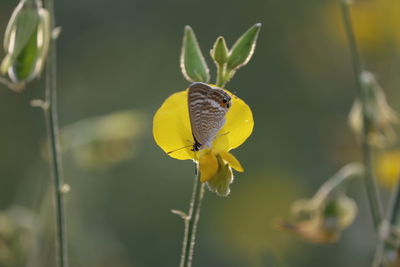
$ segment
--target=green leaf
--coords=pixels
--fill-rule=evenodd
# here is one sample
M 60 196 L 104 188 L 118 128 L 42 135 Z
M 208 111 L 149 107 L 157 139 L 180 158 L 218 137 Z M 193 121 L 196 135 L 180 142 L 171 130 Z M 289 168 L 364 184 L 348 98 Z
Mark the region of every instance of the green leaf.
M 228 58 L 228 53 L 229 53 L 225 40 L 221 35 L 220 38 L 219 36 L 214 44 L 213 48 L 210 52 L 211 56 L 214 60 L 217 65 L 222 65 L 226 63 Z
M 210 79 L 209 69 L 203 56 L 196 38 L 194 32 L 190 26 L 186 26 L 184 32 L 183 42 L 182 47 L 180 61 L 181 70 L 185 78 L 190 82 L 203 82 L 208 83 Z
M 253 55 L 257 39 L 261 27 L 261 23 L 257 23 L 248 30 L 236 41 L 231 50 L 229 54 L 228 63 L 227 67 L 229 71 L 231 70 L 235 70 L 247 64 L 252 56 Z

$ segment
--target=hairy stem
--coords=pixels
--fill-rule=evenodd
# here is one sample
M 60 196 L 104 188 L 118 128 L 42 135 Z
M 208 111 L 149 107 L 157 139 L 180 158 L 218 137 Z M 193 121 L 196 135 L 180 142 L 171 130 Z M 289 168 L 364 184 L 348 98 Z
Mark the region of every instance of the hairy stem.
M 358 89 L 358 95 L 362 102 L 363 108 L 363 133 L 361 146 L 363 162 L 365 169 L 365 178 L 364 180 L 374 225 L 377 230 L 378 230 L 383 217 L 381 200 L 375 178 L 372 161 L 372 154 L 371 147 L 368 140 L 368 136 L 371 130 L 371 126 L 368 117 L 367 117 L 365 105 L 366 101 L 365 91 L 361 82 L 360 76 L 364 70 L 364 68 L 354 33 L 353 26 L 349 4 L 350 4 L 350 0 L 341 0 L 341 5 L 344 24 L 350 48 L 351 51 L 354 73 Z
M 46 68 L 46 75 L 45 94 L 46 108 L 44 109 L 48 134 L 49 146 L 49 152 L 51 164 L 51 169 L 52 173 L 55 204 L 56 245 L 58 267 L 68 267 L 66 229 L 64 204 L 62 188 L 63 184 L 62 169 L 62 164 L 60 146 L 57 107 L 57 72 L 56 49 L 56 39 L 53 38 L 50 45 Z M 51 16 L 51 24 L 53 29 L 55 24 L 54 13 L 54 0 L 45 0 L 45 7 L 49 12 Z
M 200 174 L 197 163 L 195 169 L 195 178 L 193 187 L 192 198 L 190 204 L 189 214 L 183 217 L 185 225 L 184 236 L 182 247 L 182 251 L 181 258 L 180 267 L 191 267 L 193 258 L 194 248 L 196 239 L 196 235 L 197 227 L 200 215 L 201 205 L 203 199 L 205 184 L 199 182 Z
M 218 64 L 217 67 L 217 75 L 216 84 L 217 86 L 222 88 L 224 87 L 226 83 L 225 78 L 226 75 L 225 74 L 226 64 Z

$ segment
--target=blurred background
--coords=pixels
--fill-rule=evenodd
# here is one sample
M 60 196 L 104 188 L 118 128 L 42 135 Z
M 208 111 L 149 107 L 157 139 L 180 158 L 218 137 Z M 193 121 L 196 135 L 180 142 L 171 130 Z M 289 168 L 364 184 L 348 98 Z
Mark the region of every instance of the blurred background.
M 230 46 L 246 30 L 257 21 L 263 24 L 254 56 L 248 65 L 239 70 L 227 87 L 251 106 L 255 121 L 254 133 L 245 143 L 233 152 L 245 168 L 245 173 L 237 173 L 229 196 L 223 199 L 207 191 L 203 205 L 193 266 L 366 266 L 371 262 L 376 241 L 363 184 L 357 180 L 350 184 L 348 194 L 358 203 L 359 213 L 354 224 L 346 230 L 337 244 L 320 246 L 309 243 L 290 233 L 274 230 L 274 220 L 288 217 L 291 203 L 297 199 L 311 197 L 323 182 L 346 163 L 360 160 L 360 152 L 354 136 L 347 125 L 347 115 L 355 96 L 356 89 L 338 1 L 330 0 L 282 1 L 170 1 L 86 0 L 82 1 L 56 1 L 57 24 L 63 28 L 58 44 L 59 82 L 59 113 L 62 132 L 65 182 L 72 187 L 66 198 L 70 261 L 72 267 L 178 266 L 184 223 L 170 209 L 188 210 L 193 180 L 193 163 L 169 158 L 155 143 L 152 136 L 152 116 L 170 94 L 185 89 L 188 84 L 180 72 L 179 57 L 184 25 L 192 25 L 214 78 L 216 72 L 208 53 L 216 38 L 222 34 Z M 43 81 L 35 81 L 22 93 L 18 95 L 0 84 L 0 222 L 2 235 L 18 239 L 11 249 L 0 242 L 0 266 L 54 266 L 53 223 L 51 184 L 46 156 L 44 118 L 41 110 L 30 106 L 30 100 L 44 97 Z M 395 109 L 400 110 L 400 2 L 396 0 L 359 0 L 353 8 L 355 28 L 367 67 L 377 76 L 388 97 L 388 101 Z M 4 31 L 17 0 L 2 0 L 0 4 L 0 33 Z M 382 195 L 389 195 L 394 177 L 380 172 Z M 377 161 L 383 157 L 400 160 L 396 147 L 376 152 Z

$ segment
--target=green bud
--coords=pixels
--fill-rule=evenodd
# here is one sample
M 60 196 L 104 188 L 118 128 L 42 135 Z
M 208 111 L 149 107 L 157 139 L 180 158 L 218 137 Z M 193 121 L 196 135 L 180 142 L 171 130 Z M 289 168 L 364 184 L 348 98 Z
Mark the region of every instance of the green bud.
M 261 23 L 258 23 L 253 26 L 240 37 L 233 46 L 229 54 L 227 67 L 229 71 L 237 69 L 247 64 L 252 56 L 253 55 L 257 39 L 261 27 Z
M 183 41 L 180 59 L 180 64 L 183 75 L 189 82 L 203 82 L 208 83 L 210 79 L 209 70 L 206 62 L 203 56 L 196 38 L 195 34 L 190 26 L 185 26 Z
M 233 174 L 231 169 L 228 164 L 226 164 L 223 160 L 220 155 L 217 155 L 218 165 L 218 170 L 214 177 L 207 182 L 207 184 L 211 192 L 212 191 L 221 196 L 227 196 L 230 192 L 230 187 L 229 187 L 233 180 Z
M 211 56 L 214 60 L 217 65 L 222 65 L 226 63 L 228 58 L 228 53 L 229 53 L 225 40 L 221 35 L 220 38 L 219 36 L 214 44 L 213 48 L 210 52 Z
M 4 39 L 4 47 L 6 55 L 1 64 L 1 73 L 7 72 L 11 80 L 15 83 L 20 83 L 27 82 L 39 76 L 44 64 L 46 58 L 50 40 L 51 33 L 50 18 L 48 11 L 42 8 L 38 2 L 28 1 L 22 0 L 18 5 L 14 11 L 7 26 Z

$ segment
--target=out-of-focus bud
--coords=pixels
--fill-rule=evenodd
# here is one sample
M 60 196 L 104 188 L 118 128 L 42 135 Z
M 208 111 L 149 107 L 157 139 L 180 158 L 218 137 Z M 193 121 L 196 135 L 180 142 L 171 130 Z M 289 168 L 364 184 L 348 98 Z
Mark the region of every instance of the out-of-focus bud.
M 210 79 L 209 69 L 202 53 L 194 32 L 190 26 L 186 26 L 184 32 L 183 42 L 182 47 L 180 58 L 180 66 L 184 77 L 190 82 L 203 82 L 208 83 Z
M 19 266 L 27 266 L 26 261 L 29 251 L 34 243 L 35 234 L 34 230 L 37 225 L 36 215 L 30 210 L 26 208 L 18 206 L 12 206 L 6 210 L 0 211 L 0 266 L 8 267 Z
M 27 82 L 39 76 L 45 63 L 51 37 L 51 29 L 50 16 L 47 10 L 42 8 L 39 0 L 21 0 L 13 13 L 7 26 L 4 38 L 4 47 L 6 55 L 1 64 L 1 73 L 7 73 L 12 82 L 18 84 Z
M 350 112 L 348 120 L 350 126 L 358 138 L 367 138 L 369 143 L 378 146 L 384 146 L 393 142 L 396 138 L 396 134 L 393 127 L 394 124 L 398 124 L 399 120 L 395 111 L 388 105 L 385 94 L 372 73 L 364 71 L 360 76 L 360 80 L 363 92 L 362 95 L 363 99 L 357 98 L 354 103 Z
M 345 182 L 354 177 L 360 177 L 363 173 L 363 167 L 357 163 L 353 163 L 345 166 L 325 183 L 320 188 L 313 198 L 300 200 L 293 203 L 291 211 L 295 222 L 279 221 L 277 226 L 281 229 L 290 231 L 298 235 L 308 241 L 314 243 L 334 243 L 340 238 L 341 232 L 349 226 L 354 221 L 357 211 L 357 205 L 353 200 L 346 196 L 343 191 Z

